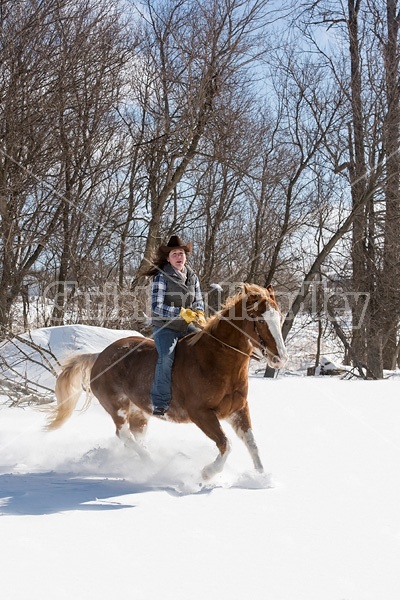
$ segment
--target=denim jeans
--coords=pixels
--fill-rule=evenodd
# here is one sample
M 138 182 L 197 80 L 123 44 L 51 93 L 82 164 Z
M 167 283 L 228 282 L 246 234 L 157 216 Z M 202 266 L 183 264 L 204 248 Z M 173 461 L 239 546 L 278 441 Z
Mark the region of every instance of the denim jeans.
M 168 409 L 171 398 L 171 376 L 173 363 L 175 355 L 176 345 L 179 339 L 196 330 L 193 325 L 189 325 L 187 332 L 181 333 L 165 327 L 153 327 L 153 336 L 158 354 L 158 357 L 153 384 L 151 392 L 151 399 L 154 407 L 159 407 Z

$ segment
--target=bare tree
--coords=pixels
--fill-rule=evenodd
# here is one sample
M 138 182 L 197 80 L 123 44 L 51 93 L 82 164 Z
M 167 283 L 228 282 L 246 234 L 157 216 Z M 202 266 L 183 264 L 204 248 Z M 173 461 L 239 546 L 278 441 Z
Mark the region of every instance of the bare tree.
M 85 1 L 75 3 L 72 13 L 70 4 L 61 5 L 54 23 L 54 34 L 59 44 L 59 51 L 53 63 L 55 99 L 52 107 L 55 127 L 53 133 L 57 155 L 60 180 L 62 187 L 62 212 L 60 232 L 60 252 L 52 324 L 62 323 L 67 300 L 67 279 L 78 279 L 85 263 L 85 256 L 90 257 L 93 249 L 104 242 L 109 214 L 115 204 L 114 189 L 108 185 L 114 171 L 121 167 L 117 159 L 120 154 L 117 122 L 114 115 L 122 84 L 121 75 L 126 59 L 126 54 L 118 11 L 110 11 L 110 2 Z
M 278 52 L 272 61 L 269 76 L 274 83 L 277 98 L 278 114 L 276 130 L 272 139 L 272 146 L 277 166 L 274 171 L 275 175 L 279 182 L 280 207 L 274 209 L 279 213 L 278 226 L 271 236 L 268 268 L 264 275 L 264 285 L 270 285 L 276 276 L 279 263 L 282 259 L 283 249 L 288 259 L 288 243 L 293 233 L 306 226 L 312 231 L 315 227 L 315 209 L 317 203 L 315 199 L 315 182 L 327 180 L 325 162 L 326 148 L 330 141 L 331 132 L 337 127 L 341 120 L 340 110 L 342 101 L 340 90 L 335 89 L 327 78 L 325 68 L 308 57 L 298 54 L 292 46 L 288 46 Z M 297 251 L 292 253 L 289 260 L 293 263 L 292 274 L 299 257 Z
M 211 0 L 200 3 L 195 0 L 181 0 L 181 2 L 146 2 L 146 13 L 141 16 L 147 21 L 140 55 L 149 70 L 153 90 L 141 108 L 147 119 L 148 142 L 143 147 L 148 178 L 146 205 L 148 224 L 142 268 L 147 268 L 155 246 L 159 243 L 163 220 L 170 199 L 197 153 L 202 138 L 208 126 L 219 117 L 215 107 L 216 99 L 234 86 L 247 65 L 251 48 L 256 49 L 261 31 L 262 20 L 266 16 L 268 0 L 237 0 L 227 3 Z
M 58 223 L 60 212 L 57 181 L 53 178 L 54 154 L 51 142 L 52 122 L 46 107 L 53 97 L 52 84 L 47 67 L 47 57 L 53 52 L 52 37 L 50 32 L 55 2 L 44 3 L 34 0 L 23 2 L 1 2 L 0 55 L 0 207 L 0 249 L 1 253 L 0 294 L 0 334 L 4 337 L 11 326 L 10 319 L 11 306 L 23 287 L 24 278 L 42 254 Z
M 398 53 L 397 44 L 396 3 L 377 1 L 349 0 L 346 6 L 336 1 L 322 1 L 303 4 L 305 19 L 304 28 L 322 58 L 330 67 L 334 78 L 347 100 L 343 105 L 348 115 L 346 136 L 344 128 L 341 138 L 331 152 L 335 172 L 339 175 L 346 174 L 350 188 L 352 207 L 350 214 L 352 231 L 352 246 L 351 253 L 353 292 L 367 293 L 370 299 L 367 309 L 362 315 L 358 302 L 353 305 L 353 322 L 358 324 L 363 316 L 361 327 L 353 328 L 352 355 L 359 362 L 366 362 L 370 373 L 382 378 L 384 340 L 392 336 L 392 351 L 396 341 L 385 326 L 389 321 L 396 327 L 395 311 L 388 311 L 388 305 L 396 306 L 396 295 L 387 273 L 395 274 L 394 267 L 398 253 L 398 239 L 394 240 L 392 225 L 398 218 L 398 166 L 397 162 L 398 144 L 398 85 L 397 76 Z M 313 25 L 325 25 L 328 31 L 334 31 L 339 38 L 347 41 L 346 45 L 333 44 L 330 48 L 321 44 L 313 34 Z M 348 54 L 340 50 L 347 47 Z
M 386 97 L 387 112 L 384 125 L 386 164 L 385 207 L 384 243 L 382 273 L 382 284 L 380 292 L 383 302 L 383 366 L 388 369 L 396 368 L 398 353 L 397 332 L 400 319 L 400 300 L 399 296 L 400 264 L 400 161 L 399 153 L 400 145 L 400 100 L 399 63 L 400 57 L 399 34 L 399 8 L 396 0 L 386 0 L 386 36 L 380 35 L 382 46 L 383 59 L 385 71 Z M 377 19 L 382 17 L 379 8 L 374 6 Z

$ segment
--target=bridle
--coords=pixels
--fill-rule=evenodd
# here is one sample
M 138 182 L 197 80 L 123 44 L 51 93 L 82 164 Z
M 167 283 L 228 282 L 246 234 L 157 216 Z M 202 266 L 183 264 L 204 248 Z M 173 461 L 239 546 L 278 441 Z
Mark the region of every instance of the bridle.
M 202 330 L 204 334 L 205 333 L 226 347 L 239 353 L 249 358 L 253 358 L 255 360 L 259 361 L 262 359 L 256 355 L 247 353 L 233 346 L 228 344 L 207 331 Z M 266 347 L 265 342 L 261 336 L 256 325 L 258 318 L 253 318 L 254 327 L 254 331 L 257 335 L 260 346 L 264 351 Z M 246 335 L 243 331 L 242 334 Z
M 221 344 L 228 348 L 233 350 L 249 358 L 252 358 L 252 354 L 247 354 L 249 353 L 244 352 L 237 348 L 228 344 L 222 340 L 216 337 L 210 333 L 206 331 L 202 332 L 205 333 L 212 338 L 217 341 Z
M 259 319 L 258 318 L 254 318 L 254 330 L 257 335 L 260 347 L 265 351 L 268 351 L 264 339 L 262 338 L 256 325 Z

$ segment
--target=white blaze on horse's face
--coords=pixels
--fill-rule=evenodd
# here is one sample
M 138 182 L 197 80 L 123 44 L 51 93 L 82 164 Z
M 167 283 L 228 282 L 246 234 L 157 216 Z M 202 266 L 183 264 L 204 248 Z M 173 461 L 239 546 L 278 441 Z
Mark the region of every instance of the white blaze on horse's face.
M 288 359 L 288 355 L 285 346 L 281 330 L 281 321 L 280 314 L 277 310 L 271 307 L 261 315 L 268 325 L 270 332 L 273 337 L 275 341 L 278 352 L 278 356 L 274 358 L 272 366 L 275 368 L 282 368 L 286 363 Z

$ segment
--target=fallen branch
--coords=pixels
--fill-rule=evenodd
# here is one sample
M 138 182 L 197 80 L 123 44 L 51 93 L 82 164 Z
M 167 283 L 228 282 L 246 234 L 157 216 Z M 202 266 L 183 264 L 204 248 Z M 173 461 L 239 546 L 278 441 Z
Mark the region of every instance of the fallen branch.
M 27 337 L 16 335 L 7 339 L 8 344 L 15 348 L 15 353 L 13 357 L 5 358 L 4 353 L 0 355 L 1 370 L 3 373 L 3 377 L 0 381 L 0 395 L 6 396 L 9 406 L 17 406 L 35 404 L 45 404 L 54 401 L 54 389 L 35 381 L 33 381 L 28 377 L 26 368 L 20 370 L 17 368 L 30 363 L 37 365 L 43 370 L 48 372 L 56 379 L 57 373 L 55 366 L 60 366 L 59 360 L 51 350 L 38 345 L 33 340 L 30 332 Z M 27 348 L 34 350 L 40 357 L 35 357 Z
M 50 403 L 54 401 L 54 392 L 50 389 L 46 392 L 42 393 L 32 388 L 28 385 L 5 379 L 0 379 L 0 395 L 8 397 L 7 405 L 12 407 L 35 404 L 41 405 Z

